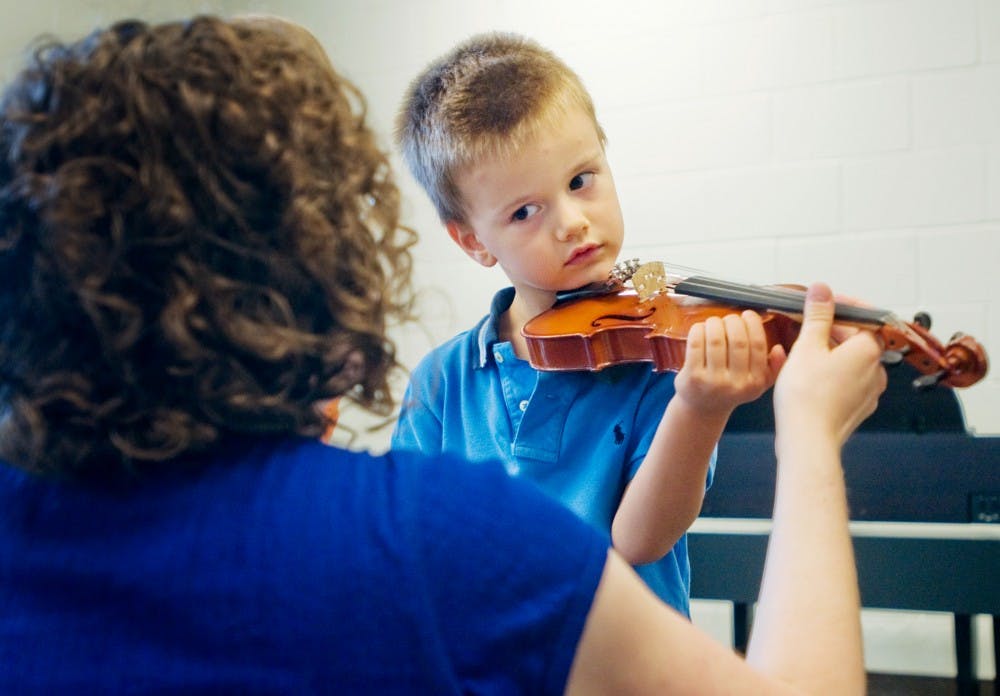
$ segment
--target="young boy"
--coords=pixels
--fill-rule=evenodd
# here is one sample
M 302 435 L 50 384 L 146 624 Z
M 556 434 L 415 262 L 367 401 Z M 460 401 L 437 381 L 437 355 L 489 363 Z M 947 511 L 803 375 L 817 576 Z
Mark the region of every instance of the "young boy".
M 597 372 L 539 372 L 527 364 L 523 324 L 555 303 L 557 293 L 608 279 L 623 242 L 623 220 L 593 103 L 579 79 L 559 58 L 530 40 L 510 33 L 474 36 L 428 67 L 412 84 L 398 119 L 397 139 L 410 169 L 431 198 L 452 239 L 472 259 L 485 267 L 500 265 L 513 286 L 496 294 L 488 317 L 433 351 L 414 369 L 393 437 L 393 447 L 455 453 L 474 461 L 501 459 L 512 475 L 528 477 L 600 529 L 611 532 L 613 543 L 660 597 L 686 615 L 689 609 L 689 566 L 684 533 L 698 513 L 713 473 L 715 445 L 734 407 L 757 398 L 774 383 L 781 355 L 768 352 L 760 317 L 752 311 L 704 322 L 689 333 L 685 365 L 677 375 L 652 372 L 648 364 L 633 364 Z

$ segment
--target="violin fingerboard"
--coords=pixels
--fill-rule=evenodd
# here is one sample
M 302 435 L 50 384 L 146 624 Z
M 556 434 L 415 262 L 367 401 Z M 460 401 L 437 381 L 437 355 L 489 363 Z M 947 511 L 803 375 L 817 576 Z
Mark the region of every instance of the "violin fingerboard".
M 804 308 L 805 295 L 804 291 L 782 288 L 771 288 L 739 284 L 702 277 L 691 277 L 675 285 L 674 292 L 751 309 L 783 311 L 801 314 Z M 881 309 L 837 303 L 835 307 L 835 317 L 842 320 L 878 325 L 891 323 L 895 320 L 891 312 Z

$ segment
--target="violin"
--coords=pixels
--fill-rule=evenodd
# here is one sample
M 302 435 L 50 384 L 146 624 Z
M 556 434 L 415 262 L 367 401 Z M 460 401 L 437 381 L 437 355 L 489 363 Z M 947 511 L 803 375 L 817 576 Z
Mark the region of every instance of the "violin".
M 655 371 L 678 371 L 684 363 L 686 337 L 692 326 L 712 316 L 721 317 L 743 309 L 753 309 L 761 314 L 769 348 L 778 343 L 789 351 L 801 327 L 805 290 L 800 286 L 756 286 L 723 281 L 703 275 L 683 276 L 668 273 L 661 262 L 641 264 L 634 259 L 616 265 L 606 282 L 559 294 L 555 306 L 528 321 L 521 331 L 527 343 L 530 364 L 538 370 L 599 370 L 622 363 L 651 362 Z M 904 360 L 919 371 L 913 387 L 921 389 L 940 384 L 950 387 L 967 387 L 984 378 L 989 366 L 984 348 L 972 337 L 958 333 L 944 344 L 930 333 L 930 318 L 922 312 L 911 322 L 904 322 L 887 310 L 836 303 L 835 319 L 874 331 L 884 343 L 883 363 L 894 364 Z

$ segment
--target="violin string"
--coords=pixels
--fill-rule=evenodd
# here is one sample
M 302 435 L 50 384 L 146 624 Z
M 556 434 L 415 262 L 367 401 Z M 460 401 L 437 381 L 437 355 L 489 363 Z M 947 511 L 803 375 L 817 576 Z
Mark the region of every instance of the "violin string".
M 766 310 L 780 310 L 802 314 L 805 291 L 777 286 L 763 286 L 744 282 L 723 280 L 712 277 L 710 273 L 704 270 L 672 263 L 661 262 L 661 266 L 665 274 L 666 288 L 696 297 L 734 304 L 752 303 L 751 308 Z M 883 309 L 836 303 L 835 316 L 840 319 L 864 323 L 885 325 L 901 330 L 906 330 L 906 323 L 890 311 Z M 635 258 L 623 263 L 633 270 L 640 265 L 639 259 Z M 687 289 L 683 291 L 676 289 L 682 284 Z
M 804 291 L 787 288 L 764 287 L 740 284 L 706 277 L 689 277 L 674 286 L 674 292 L 712 300 L 745 306 L 752 309 L 778 310 L 802 313 L 805 295 Z M 845 320 L 877 324 L 895 323 L 891 313 L 880 309 L 836 303 L 835 317 Z

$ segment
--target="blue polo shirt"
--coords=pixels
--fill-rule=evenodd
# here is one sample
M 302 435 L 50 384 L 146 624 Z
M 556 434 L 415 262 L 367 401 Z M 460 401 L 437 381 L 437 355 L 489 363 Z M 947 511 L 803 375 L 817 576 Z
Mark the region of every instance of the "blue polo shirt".
M 510 342 L 498 340 L 499 317 L 513 302 L 514 288 L 505 288 L 494 297 L 490 313 L 474 327 L 433 350 L 413 369 L 392 441 L 393 449 L 415 449 L 429 454 L 450 453 L 473 462 L 500 460 L 511 475 L 530 479 L 601 531 L 608 533 L 625 488 L 643 460 L 669 399 L 674 395 L 674 373 L 656 373 L 645 363 L 618 366 L 597 372 L 542 372 L 515 356 Z M 663 559 L 636 569 L 661 599 L 689 615 L 690 569 L 685 536 Z M 713 453 L 707 484 L 711 482 L 716 459 Z

